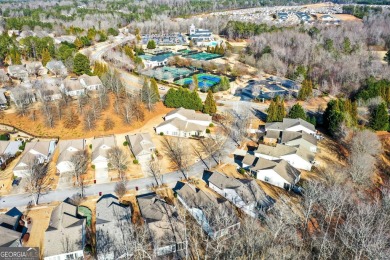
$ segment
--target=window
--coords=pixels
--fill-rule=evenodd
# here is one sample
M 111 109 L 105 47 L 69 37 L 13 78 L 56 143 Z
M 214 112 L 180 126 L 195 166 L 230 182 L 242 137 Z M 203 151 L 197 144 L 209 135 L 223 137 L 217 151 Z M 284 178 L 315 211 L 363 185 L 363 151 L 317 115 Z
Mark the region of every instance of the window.
M 264 179 L 265 182 L 269 182 L 270 181 L 268 177 L 265 176 Z

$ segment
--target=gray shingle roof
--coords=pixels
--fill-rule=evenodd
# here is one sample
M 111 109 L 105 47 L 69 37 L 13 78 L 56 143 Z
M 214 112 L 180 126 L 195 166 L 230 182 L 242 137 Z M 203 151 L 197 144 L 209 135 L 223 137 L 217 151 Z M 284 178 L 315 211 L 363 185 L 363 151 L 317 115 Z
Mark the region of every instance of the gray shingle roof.
M 290 131 L 283 131 L 281 134 L 281 143 L 286 143 L 295 140 L 301 139 L 305 140 L 314 145 L 317 145 L 317 140 L 315 137 L 315 136 L 309 134 L 303 131 L 294 132 Z
M 16 230 L 16 229 L 18 225 L 18 221 L 22 214 L 18 209 L 14 208 L 13 208 L 4 214 L 0 214 L 0 246 L 2 247 L 6 247 L 11 246 L 18 243 L 18 242 L 21 238 L 22 234 L 21 232 Z
M 261 170 L 272 169 L 287 181 L 291 183 L 293 183 L 300 174 L 300 171 L 295 168 L 288 163 L 287 161 L 283 160 L 271 161 L 260 157 L 256 164 L 250 169 L 253 171 L 257 171 Z
M 129 137 L 131 149 L 134 155 L 137 156 L 141 153 L 145 151 L 145 152 L 150 153 L 151 151 L 151 149 L 155 149 L 155 146 L 149 133 L 138 133 L 136 134 L 127 136 Z
M 97 157 L 102 156 L 106 158 L 107 158 L 107 153 L 109 149 L 114 147 L 116 146 L 115 137 L 113 136 L 104 136 L 106 137 L 101 137 L 93 139 L 92 142 L 92 161 L 96 159 Z M 104 147 L 108 147 L 108 149 L 106 148 Z
M 171 111 L 170 112 L 166 114 L 166 117 L 171 115 L 178 114 L 179 114 L 184 117 L 188 120 L 208 121 L 212 122 L 212 118 L 210 115 L 201 113 L 196 113 L 196 111 L 195 110 L 187 109 L 181 107 Z
M 197 131 L 205 131 L 207 127 L 205 126 L 189 122 L 186 121 L 179 118 L 173 118 L 169 120 L 162 122 L 160 125 L 156 126 L 159 127 L 170 124 L 174 126 L 180 131 L 186 132 Z
M 315 154 L 300 146 L 295 147 L 279 144 L 278 143 L 275 147 L 262 144 L 261 143 L 256 151 L 256 153 L 262 154 L 270 156 L 277 158 L 279 158 L 286 155 L 292 154 L 296 154 L 308 162 L 312 162 L 315 158 Z
M 60 140 L 58 146 L 59 144 L 59 156 L 57 161 L 57 165 L 58 164 L 65 161 L 70 161 L 72 157 L 77 151 L 81 151 L 85 149 L 85 139 L 74 139 L 72 140 Z
M 267 130 L 278 130 L 282 131 L 292 127 L 294 126 L 301 125 L 311 130 L 311 131 L 315 131 L 315 126 L 302 119 L 298 118 L 298 119 L 285 118 L 284 117 L 283 122 L 277 122 L 267 123 L 266 122 L 265 127 Z

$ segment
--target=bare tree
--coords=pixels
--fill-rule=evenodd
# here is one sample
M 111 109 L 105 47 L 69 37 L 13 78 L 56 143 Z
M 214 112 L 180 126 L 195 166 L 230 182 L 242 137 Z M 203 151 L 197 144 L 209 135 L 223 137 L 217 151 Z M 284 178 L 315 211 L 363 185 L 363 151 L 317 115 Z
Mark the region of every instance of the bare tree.
M 171 161 L 174 166 L 174 168 L 182 172 L 185 178 L 188 178 L 186 171 L 188 170 L 190 163 L 190 154 L 187 147 L 184 144 L 180 138 L 172 137 L 164 137 L 162 141 L 161 142 L 165 153 Z
M 89 131 L 90 131 L 95 127 L 96 121 L 93 112 L 90 110 L 86 110 L 84 114 L 84 128 Z
M 109 162 L 111 168 L 118 171 L 118 177 L 122 180 L 126 180 L 125 173 L 128 167 L 129 161 L 128 159 L 129 157 L 121 148 L 117 147 L 112 147 L 107 153 L 108 158 Z
M 117 194 L 120 199 L 126 194 L 127 190 L 126 186 L 126 182 L 124 181 L 120 181 L 116 183 L 115 188 L 114 190 L 116 194 Z
M 163 184 L 163 182 L 161 172 L 161 165 L 158 159 L 156 158 L 155 158 L 150 161 L 149 161 L 148 165 L 148 169 L 149 173 L 151 173 L 155 179 L 157 187 L 158 186 Z
M 47 191 L 50 185 L 50 181 L 47 175 L 48 165 L 39 163 L 38 159 L 32 156 L 28 162 L 25 169 L 26 173 L 26 178 L 25 176 L 26 183 L 25 190 L 32 196 L 32 200 L 35 206 L 39 203 L 39 199 L 42 194 Z
M 76 180 L 76 185 L 79 186 L 80 186 L 82 180 L 81 179 L 81 175 L 85 174 L 87 170 L 88 166 L 88 154 L 86 150 L 82 150 L 74 153 L 70 159 L 70 161 L 73 165 L 73 174 Z

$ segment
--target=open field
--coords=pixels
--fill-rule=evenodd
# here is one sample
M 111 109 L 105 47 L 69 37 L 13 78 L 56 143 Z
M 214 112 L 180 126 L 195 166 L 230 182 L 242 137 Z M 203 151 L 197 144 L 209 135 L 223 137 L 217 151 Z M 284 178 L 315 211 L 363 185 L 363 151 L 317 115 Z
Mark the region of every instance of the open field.
M 335 14 L 331 15 L 334 16 L 334 17 L 341 20 L 342 21 L 357 21 L 361 22 L 362 21 L 361 19 L 349 14 Z
M 124 123 L 121 117 L 115 113 L 113 103 L 113 97 L 111 97 L 109 108 L 101 113 L 100 120 L 96 123 L 96 127 L 91 132 L 84 129 L 83 119 L 81 115 L 79 118 L 80 122 L 77 127 L 70 129 L 64 128 L 63 123 L 64 119 L 57 122 L 54 128 L 50 128 L 45 125 L 43 117 L 39 114 L 36 121 L 32 121 L 29 116 L 23 117 L 13 114 L 5 114 L 1 122 L 14 126 L 22 130 L 37 136 L 49 136 L 53 137 L 57 136 L 63 139 L 86 138 L 103 135 L 107 135 L 117 133 L 124 133 L 141 127 L 154 117 L 161 117 L 173 109 L 165 107 L 162 102 L 157 103 L 154 111 L 150 112 L 145 109 L 145 119 L 140 122 L 135 121 L 128 125 Z M 104 130 L 104 120 L 109 117 L 114 123 L 114 128 L 110 130 Z M 73 111 L 77 111 L 75 107 Z

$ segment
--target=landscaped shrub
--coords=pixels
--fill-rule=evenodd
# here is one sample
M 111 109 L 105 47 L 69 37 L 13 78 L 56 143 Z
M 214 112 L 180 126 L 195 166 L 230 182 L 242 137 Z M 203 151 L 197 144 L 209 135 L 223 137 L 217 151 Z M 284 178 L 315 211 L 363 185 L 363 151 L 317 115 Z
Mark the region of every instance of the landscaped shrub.
M 138 164 L 140 162 L 136 159 L 134 159 L 133 162 L 134 164 Z
M 239 173 L 243 175 L 244 173 L 245 175 L 245 169 L 244 168 L 240 168 L 239 171 Z
M 91 168 L 94 169 L 95 169 L 95 165 L 91 165 Z
M 214 127 L 214 125 L 215 124 L 211 123 L 210 122 L 209 127 Z
M 124 143 L 123 141 L 123 146 L 128 146 L 129 145 L 127 141 L 125 141 Z
M 91 145 L 90 143 L 89 148 L 92 149 L 92 144 Z
M 165 134 L 162 132 L 160 132 L 159 135 L 162 136 Z
M 208 134 L 211 132 L 210 129 L 207 128 L 206 131 L 207 135 Z

